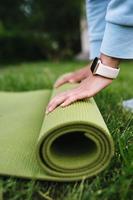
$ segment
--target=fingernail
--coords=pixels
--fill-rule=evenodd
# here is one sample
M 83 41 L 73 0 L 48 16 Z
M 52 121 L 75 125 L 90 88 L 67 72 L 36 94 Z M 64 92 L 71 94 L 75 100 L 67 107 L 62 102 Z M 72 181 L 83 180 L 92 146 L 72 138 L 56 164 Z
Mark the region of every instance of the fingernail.
M 63 103 L 59 106 L 64 107 L 66 105 Z
M 51 106 L 48 110 L 50 113 L 52 111 L 52 107 Z
M 51 111 L 50 107 L 46 109 L 46 114 L 47 114 Z
M 57 88 L 58 86 L 59 85 L 55 85 L 54 88 Z
M 71 79 L 71 80 L 68 81 L 71 83 L 73 83 L 75 81 Z
M 47 114 L 50 112 L 47 110 L 44 112 Z

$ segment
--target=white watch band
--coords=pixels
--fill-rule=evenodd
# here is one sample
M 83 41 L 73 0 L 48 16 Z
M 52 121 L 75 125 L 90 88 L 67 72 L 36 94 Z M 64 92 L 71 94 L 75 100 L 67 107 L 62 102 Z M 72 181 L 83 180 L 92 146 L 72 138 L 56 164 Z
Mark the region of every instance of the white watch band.
M 101 63 L 101 59 L 100 61 L 99 59 L 96 67 L 94 70 L 93 74 L 98 75 L 109 78 L 113 79 L 117 78 L 118 74 L 119 74 L 120 68 L 115 68 L 105 65 Z

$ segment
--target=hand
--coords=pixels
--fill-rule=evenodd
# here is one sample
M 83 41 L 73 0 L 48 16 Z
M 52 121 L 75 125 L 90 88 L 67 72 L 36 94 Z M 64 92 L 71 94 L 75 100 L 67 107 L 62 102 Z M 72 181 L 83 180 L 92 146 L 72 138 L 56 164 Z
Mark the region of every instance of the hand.
M 91 97 L 95 95 L 100 91 L 112 83 L 112 80 L 110 79 L 99 76 L 94 76 L 91 72 L 90 76 L 85 79 L 75 88 L 71 90 L 64 92 L 61 93 L 57 95 L 52 99 L 48 105 L 46 112 L 47 113 L 51 112 L 52 111 L 58 106 L 64 107 L 67 106 L 72 103 L 78 100 L 87 98 Z
M 82 81 L 84 79 L 90 75 L 91 73 L 89 66 L 89 65 L 81 69 L 74 72 L 69 73 L 62 76 L 58 79 L 57 80 L 55 83 L 54 87 L 56 87 L 56 88 L 68 82 L 70 83 L 74 83 Z

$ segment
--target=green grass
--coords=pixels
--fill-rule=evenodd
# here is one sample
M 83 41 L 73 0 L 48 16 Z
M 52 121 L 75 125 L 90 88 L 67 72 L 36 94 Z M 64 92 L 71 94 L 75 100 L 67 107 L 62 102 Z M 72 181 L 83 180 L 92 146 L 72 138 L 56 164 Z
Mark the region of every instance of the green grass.
M 108 168 L 97 176 L 81 182 L 76 183 L 59 183 L 42 181 L 26 180 L 9 177 L 0 177 L 3 185 L 4 199 L 11 200 L 98 200 L 129 200 L 133 198 L 133 116 L 131 112 L 125 111 L 122 107 L 122 100 L 133 97 L 133 62 L 126 62 L 121 65 L 121 72 L 119 78 L 113 82 L 113 84 L 98 94 L 95 98 L 110 131 L 112 133 L 115 144 L 115 154 Z M 85 63 L 81 62 L 74 62 L 63 62 L 57 63 L 47 62 L 21 63 L 12 65 L 0 66 L 0 90 L 13 91 L 20 91 L 35 90 L 45 88 L 51 88 L 55 80 L 60 74 L 74 70 L 84 66 Z

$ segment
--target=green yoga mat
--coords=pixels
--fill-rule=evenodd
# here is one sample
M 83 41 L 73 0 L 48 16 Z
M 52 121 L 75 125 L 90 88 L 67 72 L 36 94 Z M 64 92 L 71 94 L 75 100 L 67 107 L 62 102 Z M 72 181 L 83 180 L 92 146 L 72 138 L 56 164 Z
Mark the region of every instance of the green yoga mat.
M 113 140 L 100 113 L 98 108 L 93 98 L 85 100 L 78 101 L 64 108 L 59 107 L 46 116 L 45 111 L 46 107 L 50 99 L 58 93 L 66 90 L 73 86 L 66 84 L 58 89 L 33 91 L 27 92 L 0 92 L 0 174 L 19 177 L 55 181 L 71 181 L 80 180 L 83 178 L 91 177 L 97 174 L 107 167 L 114 152 Z

